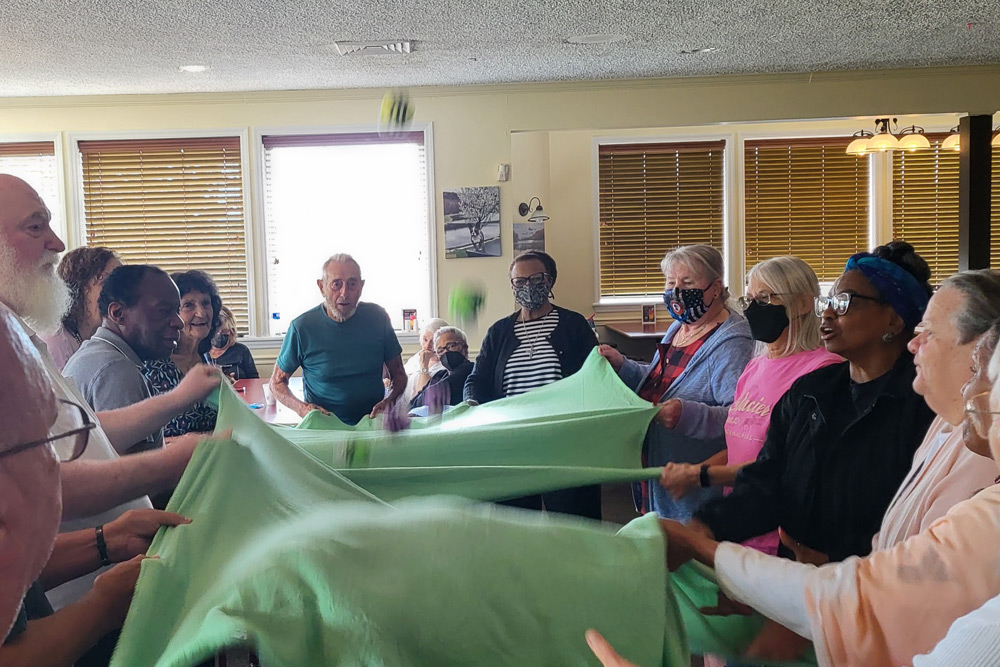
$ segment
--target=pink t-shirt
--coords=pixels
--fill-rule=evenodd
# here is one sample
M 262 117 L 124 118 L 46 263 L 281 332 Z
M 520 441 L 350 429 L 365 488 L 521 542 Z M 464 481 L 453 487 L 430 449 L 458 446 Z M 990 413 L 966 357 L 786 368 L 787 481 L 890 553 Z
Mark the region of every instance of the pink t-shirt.
M 840 357 L 821 348 L 781 358 L 754 357 L 748 364 L 737 382 L 734 401 L 729 409 L 725 430 L 729 465 L 741 465 L 755 461 L 762 447 L 769 426 L 772 408 L 798 378 L 822 367 L 843 361 Z M 777 553 L 779 540 L 777 531 L 745 541 L 745 545 L 773 555 Z

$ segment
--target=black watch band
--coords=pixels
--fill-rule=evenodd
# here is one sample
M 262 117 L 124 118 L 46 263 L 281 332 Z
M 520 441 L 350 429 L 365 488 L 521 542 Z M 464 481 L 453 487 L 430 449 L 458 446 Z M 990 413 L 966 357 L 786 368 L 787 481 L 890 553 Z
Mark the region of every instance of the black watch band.
M 103 530 L 103 525 L 100 525 L 95 528 L 96 544 L 102 567 L 103 566 L 107 566 L 113 564 L 109 556 Z
M 707 488 L 712 486 L 712 485 L 709 473 L 710 464 L 704 464 L 700 466 L 699 481 L 701 488 Z

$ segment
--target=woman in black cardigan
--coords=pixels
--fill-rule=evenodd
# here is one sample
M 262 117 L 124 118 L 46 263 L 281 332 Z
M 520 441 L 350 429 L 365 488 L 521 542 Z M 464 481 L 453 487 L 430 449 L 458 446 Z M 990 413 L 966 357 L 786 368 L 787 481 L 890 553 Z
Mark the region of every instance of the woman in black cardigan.
M 520 309 L 491 325 L 482 344 L 473 369 L 465 383 L 464 400 L 473 405 L 520 394 L 569 376 L 578 371 L 597 342 L 595 333 L 583 316 L 573 311 L 557 307 L 550 302 L 557 274 L 556 265 L 552 257 L 542 251 L 526 251 L 515 257 L 510 266 L 510 277 L 514 297 Z M 551 492 L 504 502 L 519 507 L 547 510 L 601 519 L 600 487 L 595 485 Z

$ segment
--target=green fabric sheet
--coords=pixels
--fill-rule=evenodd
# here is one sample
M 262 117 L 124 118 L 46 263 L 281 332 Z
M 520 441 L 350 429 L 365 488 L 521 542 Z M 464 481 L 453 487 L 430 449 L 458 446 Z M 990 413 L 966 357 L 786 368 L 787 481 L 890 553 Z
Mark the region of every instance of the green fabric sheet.
M 685 629 L 691 652 L 699 655 L 707 653 L 724 657 L 741 664 L 760 664 L 754 660 L 740 658 L 764 624 L 765 618 L 759 615 L 706 616 L 699 611 L 703 608 L 713 607 L 717 604 L 719 589 L 713 570 L 699 563 L 691 562 L 670 575 L 671 589 Z M 812 649 L 799 660 L 771 664 L 775 666 L 794 667 L 815 667 L 817 663 Z
M 392 435 L 384 429 L 384 418 L 364 419 L 356 426 L 345 425 L 333 416 L 314 411 L 295 429 L 278 427 L 281 435 L 383 500 L 391 502 L 402 497 L 449 494 L 480 500 L 501 500 L 554 489 L 591 484 L 659 478 L 659 469 L 640 470 L 642 440 L 656 408 L 638 397 L 620 381 L 605 359 L 594 351 L 579 372 L 563 380 L 519 396 L 472 407 L 462 404 L 437 418 L 414 419 L 409 429 Z M 239 428 L 246 407 L 235 393 L 227 390 L 221 397 L 220 428 Z
M 159 532 L 149 551 L 160 558 L 144 562 L 135 597 L 112 663 L 113 667 L 191 667 L 225 647 L 244 643 L 256 647 L 267 667 L 318 665 L 597 665 L 582 637 L 586 628 L 597 627 L 627 657 L 643 667 L 688 665 L 687 624 L 699 651 L 739 644 L 760 619 L 703 619 L 696 608 L 714 603 L 711 577 L 696 569 L 680 573 L 676 597 L 664 566 L 664 539 L 654 516 L 639 518 L 618 532 L 598 523 L 472 503 L 585 484 L 654 478 L 659 472 L 639 467 L 642 437 L 655 410 L 625 387 L 596 353 L 577 375 L 526 395 L 472 408 L 462 406 L 438 419 L 416 420 L 410 430 L 388 435 L 377 420 L 351 427 L 313 412 L 297 429 L 264 425 L 230 389 L 220 393 L 219 429 L 233 428 L 233 438 L 199 446 L 167 509 L 192 517 L 191 524 Z

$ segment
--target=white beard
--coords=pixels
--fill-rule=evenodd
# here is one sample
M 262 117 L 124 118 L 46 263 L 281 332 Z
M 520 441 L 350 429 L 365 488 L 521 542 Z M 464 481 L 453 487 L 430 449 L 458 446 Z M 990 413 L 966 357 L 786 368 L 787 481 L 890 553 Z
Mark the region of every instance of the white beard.
M 12 249 L 4 243 L 0 243 L 0 299 L 11 308 L 39 333 L 48 334 L 56 332 L 61 326 L 61 320 L 71 305 L 71 296 L 69 288 L 54 272 L 58 254 L 49 252 L 40 265 L 29 269 L 20 267 Z
M 335 304 L 331 305 L 328 301 L 326 305 L 326 310 L 331 319 L 338 322 L 343 322 L 351 318 L 356 312 L 356 306 L 350 309 L 348 312 L 344 313 L 336 308 Z

